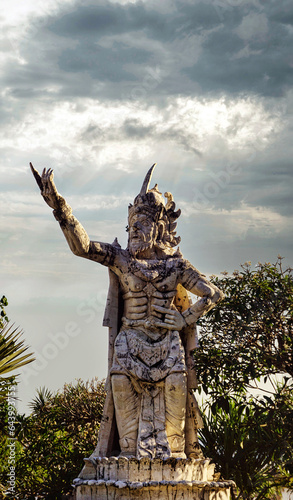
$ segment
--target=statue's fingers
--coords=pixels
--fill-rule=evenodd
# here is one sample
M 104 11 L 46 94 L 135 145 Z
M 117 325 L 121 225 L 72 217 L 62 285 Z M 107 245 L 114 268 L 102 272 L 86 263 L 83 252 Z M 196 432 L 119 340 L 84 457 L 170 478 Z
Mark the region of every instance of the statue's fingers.
M 174 320 L 172 319 L 173 320 L 166 318 L 165 318 L 164 322 L 171 325 L 174 324 Z
M 53 169 L 48 168 L 50 169 L 44 169 L 43 174 L 45 179 L 48 180 L 50 179 L 51 171 Z
M 44 174 L 43 180 L 44 178 L 44 184 L 45 184 L 48 191 L 49 192 L 55 191 L 53 188 L 53 171 L 52 169 L 48 169 Z
M 47 188 L 47 179 L 45 175 L 43 176 L 42 177 L 43 189 L 46 190 Z
M 42 178 L 41 177 L 37 170 L 33 167 L 32 163 L 30 161 L 30 167 L 36 181 L 41 191 L 43 190 Z
M 164 327 L 169 330 L 178 330 L 177 326 L 173 324 L 169 323 L 164 323 Z
M 49 182 L 51 189 L 54 193 L 57 193 L 57 189 L 54 182 L 54 172 L 52 168 L 50 174 L 49 178 Z
M 166 326 L 165 322 L 161 321 L 157 320 L 159 321 L 155 321 L 155 326 L 158 327 L 166 327 Z
M 30 161 L 30 165 L 29 163 L 32 172 L 34 175 L 38 174 L 39 175 L 38 171 L 35 169 L 31 162 Z
M 153 305 L 152 308 L 153 309 L 157 311 L 165 314 L 169 314 L 173 312 L 171 311 L 173 310 L 165 308 L 161 306 L 155 305 Z
M 175 325 L 170 323 L 159 321 L 158 322 L 156 321 L 155 325 L 158 327 L 165 328 L 169 330 L 175 330 L 178 328 Z

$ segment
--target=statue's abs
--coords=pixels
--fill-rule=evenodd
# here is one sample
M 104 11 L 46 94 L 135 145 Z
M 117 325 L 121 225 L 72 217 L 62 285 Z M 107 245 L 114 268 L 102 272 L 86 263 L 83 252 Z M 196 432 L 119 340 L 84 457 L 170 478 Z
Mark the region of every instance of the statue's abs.
M 150 330 L 158 328 L 160 322 L 164 321 L 164 313 L 162 309 L 168 310 L 172 308 L 173 303 L 176 292 L 176 282 L 170 284 L 170 276 L 166 280 L 159 276 L 159 281 L 142 279 L 132 274 L 123 274 L 120 280 L 123 293 L 124 305 L 124 322 L 129 326 L 139 326 L 143 325 Z

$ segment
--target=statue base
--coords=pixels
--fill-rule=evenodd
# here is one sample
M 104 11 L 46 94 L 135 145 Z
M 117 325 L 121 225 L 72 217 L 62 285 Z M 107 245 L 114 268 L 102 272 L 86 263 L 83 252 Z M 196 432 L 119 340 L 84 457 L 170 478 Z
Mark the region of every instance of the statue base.
M 210 464 L 210 459 L 182 459 L 172 458 L 165 460 L 144 458 L 140 459 L 119 457 L 95 458 L 85 459 L 85 465 L 79 477 L 73 481 L 75 489 L 75 500 L 123 500 L 143 498 L 149 500 L 230 500 L 230 490 L 235 485 L 233 481 L 214 481 L 214 464 Z

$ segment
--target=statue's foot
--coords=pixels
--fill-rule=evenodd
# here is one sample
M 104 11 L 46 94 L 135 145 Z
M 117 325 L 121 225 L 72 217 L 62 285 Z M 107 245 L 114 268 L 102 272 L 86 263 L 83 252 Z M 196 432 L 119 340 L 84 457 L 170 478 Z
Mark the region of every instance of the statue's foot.
M 167 436 L 170 444 L 171 452 L 171 457 L 178 458 L 186 459 L 187 458 L 184 449 L 185 451 L 185 440 L 184 436 L 177 434 L 175 434 L 171 436 Z
M 119 442 L 121 451 L 119 455 L 119 457 L 132 458 L 136 458 L 136 453 L 137 439 L 135 439 L 129 436 L 124 436 L 126 437 L 121 438 Z

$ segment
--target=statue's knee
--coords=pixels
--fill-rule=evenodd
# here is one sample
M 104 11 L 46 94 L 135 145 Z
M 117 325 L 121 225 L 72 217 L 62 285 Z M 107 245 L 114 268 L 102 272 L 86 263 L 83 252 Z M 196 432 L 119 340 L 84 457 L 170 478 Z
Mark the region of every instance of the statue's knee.
M 129 391 L 130 382 L 129 381 L 128 376 L 115 374 L 111 376 L 111 382 L 112 386 L 113 394 L 115 398 L 123 400 L 127 395 Z
M 185 373 L 173 373 L 169 375 L 168 375 L 165 382 L 166 388 L 170 393 L 173 393 L 186 394 L 187 388 L 187 377 Z

